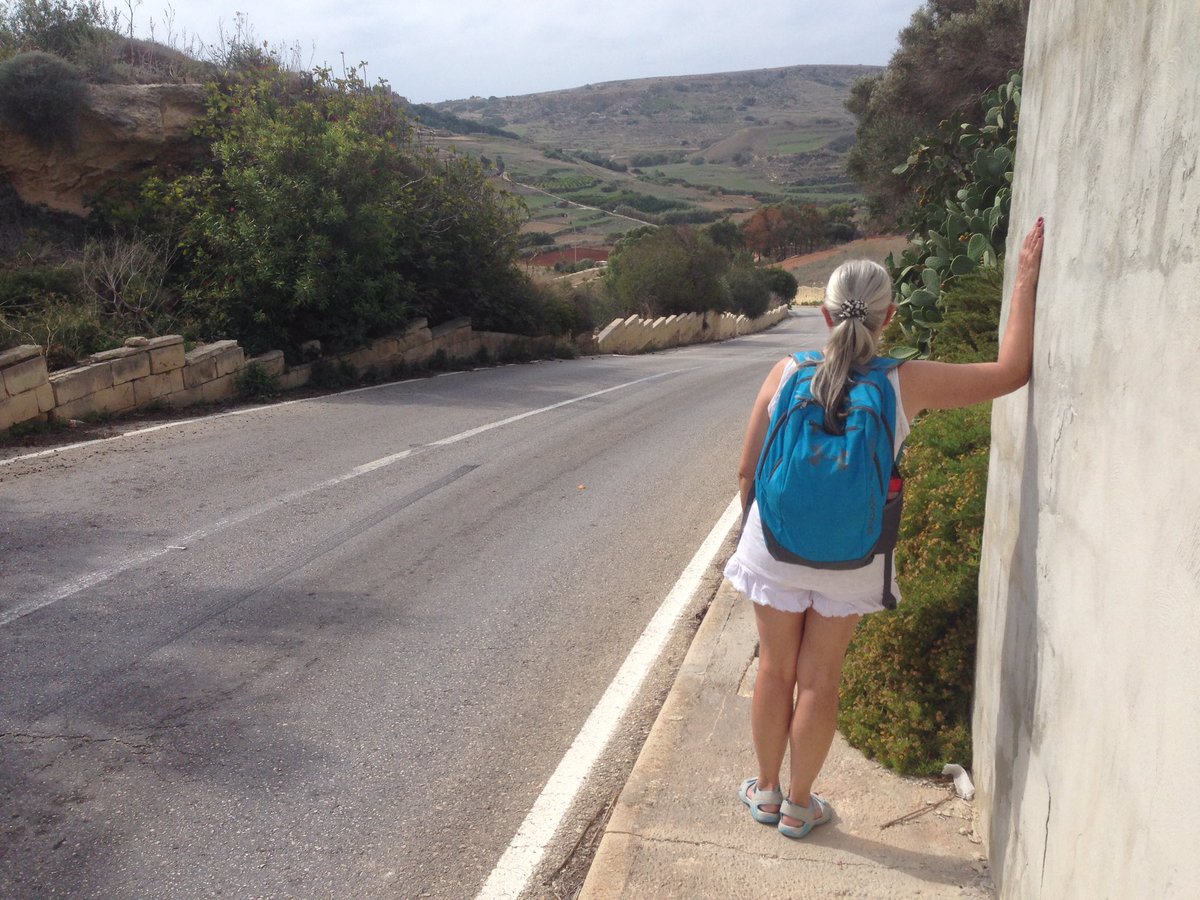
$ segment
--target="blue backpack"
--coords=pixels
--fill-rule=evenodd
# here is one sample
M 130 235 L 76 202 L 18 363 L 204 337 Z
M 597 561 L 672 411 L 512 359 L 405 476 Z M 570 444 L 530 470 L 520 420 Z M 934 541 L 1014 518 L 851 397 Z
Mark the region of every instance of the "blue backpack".
M 875 358 L 867 367 L 853 371 L 846 398 L 843 434 L 826 431 L 824 408 L 812 397 L 811 384 L 822 354 L 811 352 L 794 355 L 799 367 L 782 385 L 756 470 L 754 489 L 767 548 L 776 560 L 822 569 L 846 570 L 865 567 L 879 554 L 885 555 L 883 605 L 891 610 L 897 603 L 891 590 L 892 554 L 898 537 L 903 488 L 895 469 L 896 396 L 887 373 L 901 363 L 894 359 Z

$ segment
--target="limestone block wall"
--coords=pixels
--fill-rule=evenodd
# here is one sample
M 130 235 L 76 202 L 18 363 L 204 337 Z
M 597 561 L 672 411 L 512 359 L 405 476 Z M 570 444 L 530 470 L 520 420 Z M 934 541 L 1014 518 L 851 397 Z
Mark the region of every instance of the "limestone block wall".
M 1200 802 L 1200 455 L 1200 115 L 1200 20 L 1194 0 L 1149 0 L 1098 5 L 1080 0 L 1033 0 L 1029 24 L 1007 279 L 1011 287 L 1020 236 L 1039 214 L 1046 216 L 1046 248 L 1037 309 L 1034 371 L 1030 387 L 995 403 L 980 587 L 980 626 L 974 720 L 974 762 L 981 817 L 994 879 L 1003 898 L 1190 898 L 1200 896 Z
M 97 413 L 118 414 L 157 405 L 182 407 L 231 399 L 237 392 L 238 376 L 253 363 L 275 378 L 281 390 L 296 389 L 310 382 L 313 363 L 287 368 L 282 351 L 275 350 L 249 360 L 235 340 L 220 341 L 185 351 L 181 335 L 154 338 L 132 337 L 122 347 L 96 354 L 77 367 L 49 374 L 39 346 L 24 346 L 0 353 L 0 432 L 20 423 L 50 418 L 65 421 Z M 348 363 L 360 372 L 373 368 L 386 376 L 396 366 L 419 366 L 442 354 L 448 360 L 473 359 L 484 349 L 493 360 L 515 350 L 534 355 L 550 353 L 555 340 L 474 330 L 466 317 L 429 328 L 425 319 L 414 321 L 405 332 L 376 340 L 361 349 L 328 358 L 335 363 Z M 788 314 L 784 305 L 753 320 L 728 314 L 673 316 L 646 322 L 635 316 L 615 322 L 600 335 L 582 335 L 576 345 L 588 352 L 638 352 L 706 340 L 723 340 L 771 326 Z
M 597 352 L 628 354 L 644 352 L 706 341 L 722 341 L 744 334 L 754 333 L 773 326 L 788 315 L 788 305 L 780 305 L 753 319 L 729 313 L 710 312 L 702 314 L 692 313 L 652 319 L 644 319 L 637 315 L 615 320 L 596 335 Z
M 44 416 L 54 405 L 54 395 L 47 379 L 47 367 L 40 345 L 23 345 L 0 353 L 0 430 L 6 429 L 17 423 Z
M 441 351 L 448 360 L 473 359 L 485 348 L 491 358 L 498 358 L 517 347 L 532 352 L 544 349 L 545 340 L 510 334 L 474 331 L 469 318 L 460 318 L 429 328 L 425 319 L 415 320 L 404 333 L 375 340 L 363 348 L 328 358 L 335 363 L 347 362 L 361 372 L 373 368 L 385 374 L 395 366 L 417 366 L 428 363 Z M 309 381 L 313 364 L 307 363 L 279 372 L 276 376 L 280 388 L 286 390 L 303 386 Z M 282 366 L 282 353 L 278 361 Z

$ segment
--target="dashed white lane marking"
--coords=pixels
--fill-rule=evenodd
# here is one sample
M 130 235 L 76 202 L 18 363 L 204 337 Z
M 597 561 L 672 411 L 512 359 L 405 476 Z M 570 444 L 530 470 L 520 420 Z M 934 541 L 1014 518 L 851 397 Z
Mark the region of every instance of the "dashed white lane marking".
M 639 638 L 597 705 L 591 713 L 477 896 L 475 900 L 515 900 L 524 890 L 569 807 L 614 733 L 617 725 L 641 687 L 647 673 L 660 654 L 679 617 L 687 607 L 703 576 L 725 539 L 740 517 L 740 499 L 735 496 L 683 572 Z
M 648 376 L 511 416 L 441 439 L 420 447 L 411 448 L 358 466 L 346 473 L 257 504 L 186 535 L 172 539 L 170 546 L 148 549 L 61 585 L 51 591 L 0 614 L 1 627 L 168 553 L 178 546 L 187 547 L 219 532 L 312 494 L 341 484 L 430 449 L 450 445 L 515 422 L 639 384 L 676 374 L 685 370 L 679 369 Z M 157 426 L 142 432 L 157 430 Z

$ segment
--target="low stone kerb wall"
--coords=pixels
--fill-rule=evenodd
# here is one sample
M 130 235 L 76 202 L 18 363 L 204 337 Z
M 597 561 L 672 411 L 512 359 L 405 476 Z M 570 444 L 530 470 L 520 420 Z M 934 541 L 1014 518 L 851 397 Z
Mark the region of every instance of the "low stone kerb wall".
M 27 345 L 0 352 L 0 432 L 20 423 L 49 419 L 66 421 L 96 414 L 119 414 L 158 405 L 178 408 L 230 399 L 236 395 L 238 376 L 251 364 L 260 366 L 284 390 L 302 387 L 310 381 L 313 363 L 287 368 L 282 351 L 275 350 L 250 360 L 235 340 L 222 340 L 185 352 L 182 336 L 171 335 L 154 338 L 130 337 L 122 347 L 92 355 L 79 366 L 49 374 L 40 346 Z M 469 319 L 461 318 L 430 328 L 424 319 L 415 321 L 404 333 L 375 340 L 370 345 L 326 360 L 353 365 L 359 372 L 373 368 L 387 374 L 393 367 L 422 365 L 442 352 L 447 360 L 475 359 L 483 349 L 493 360 L 516 348 L 533 353 L 546 350 L 544 339 L 473 330 Z M 635 353 L 705 341 L 723 340 L 769 328 L 787 315 L 787 306 L 780 306 L 753 320 L 732 314 L 704 313 L 644 320 L 636 316 L 615 321 L 598 334 L 581 335 L 575 342 L 586 353 Z
M 693 313 L 648 319 L 636 315 L 623 319 L 616 319 L 598 334 L 596 339 L 598 351 L 604 353 L 631 354 L 702 342 L 727 340 L 740 335 L 759 332 L 773 326 L 787 316 L 789 306 L 780 305 L 753 319 L 731 313 Z

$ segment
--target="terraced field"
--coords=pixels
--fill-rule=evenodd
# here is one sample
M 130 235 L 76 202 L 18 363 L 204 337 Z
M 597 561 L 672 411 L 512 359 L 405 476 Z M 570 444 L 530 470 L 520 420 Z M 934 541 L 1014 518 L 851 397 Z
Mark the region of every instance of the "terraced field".
M 854 79 L 878 70 L 862 66 L 800 66 L 744 72 L 612 82 L 563 91 L 515 97 L 476 97 L 436 105 L 438 110 L 512 133 L 512 138 L 489 134 L 455 135 L 435 134 L 433 141 L 483 159 L 504 187 L 524 198 L 532 215 L 526 231 L 550 235 L 560 244 L 593 243 L 614 237 L 642 222 L 705 221 L 746 215 L 761 203 L 787 199 L 824 204 L 853 200 L 858 194 L 844 174 L 844 155 L 853 142 L 855 121 L 843 105 Z

